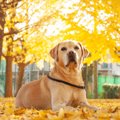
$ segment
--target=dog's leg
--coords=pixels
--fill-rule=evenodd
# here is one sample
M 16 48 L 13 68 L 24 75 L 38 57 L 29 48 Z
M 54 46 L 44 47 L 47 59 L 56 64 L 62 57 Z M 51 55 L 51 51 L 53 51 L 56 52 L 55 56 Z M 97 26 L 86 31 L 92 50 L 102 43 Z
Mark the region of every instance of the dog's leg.
M 64 103 L 57 103 L 55 104 L 56 103 L 52 104 L 52 110 L 57 111 L 61 108 L 63 108 L 67 105 Z
M 52 92 L 51 97 L 51 102 L 52 110 L 56 110 L 54 111 L 61 109 L 59 108 L 64 108 L 67 104 L 66 99 L 65 101 L 65 97 L 62 96 L 57 93 L 58 92 L 54 90 L 54 92 Z
M 54 87 L 54 89 L 51 89 L 51 102 L 52 110 L 60 110 L 58 109 L 62 108 L 64 109 L 67 105 L 68 107 L 68 104 L 71 98 L 71 94 L 69 92 L 65 92 L 65 90 L 61 88 L 59 89 Z
M 52 104 L 52 110 L 56 110 L 55 111 L 60 109 L 61 108 L 65 109 L 68 108 L 69 98 L 70 97 L 63 97 L 66 95 L 61 96 L 60 94 L 59 96 L 57 92 L 57 96 L 55 91 L 54 94 L 55 95 L 53 95 L 51 100 Z
M 87 107 L 88 108 L 96 111 L 100 109 L 100 108 L 93 106 L 92 107 L 89 103 L 81 102 L 80 105 L 82 107 Z
M 60 103 L 62 104 L 53 105 L 52 110 L 57 111 L 61 109 L 62 108 L 66 111 L 75 111 L 77 109 L 71 106 L 67 106 L 66 103 Z

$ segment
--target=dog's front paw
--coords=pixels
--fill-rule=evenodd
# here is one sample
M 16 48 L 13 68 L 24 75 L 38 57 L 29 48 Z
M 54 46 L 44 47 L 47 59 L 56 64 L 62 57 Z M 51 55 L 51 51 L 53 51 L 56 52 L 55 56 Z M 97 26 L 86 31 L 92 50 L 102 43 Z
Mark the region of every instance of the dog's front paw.
M 72 112 L 77 110 L 77 109 L 71 106 L 65 106 L 63 109 L 66 111 L 72 111 Z
M 92 109 L 92 110 L 96 111 L 100 110 L 100 108 L 95 106 L 89 106 L 88 108 Z
M 100 110 L 100 108 L 95 106 L 92 106 L 87 103 L 82 102 L 81 101 L 80 106 L 85 107 L 86 107 L 95 111 Z

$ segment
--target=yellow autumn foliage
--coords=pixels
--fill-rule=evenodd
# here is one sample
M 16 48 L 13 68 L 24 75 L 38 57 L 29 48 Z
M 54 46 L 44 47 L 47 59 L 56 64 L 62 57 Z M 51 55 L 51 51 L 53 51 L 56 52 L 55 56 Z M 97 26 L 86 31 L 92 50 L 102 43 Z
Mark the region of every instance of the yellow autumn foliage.
M 92 0 L 69 0 L 71 1 L 65 0 L 47 0 L 43 1 L 35 0 L 27 0 L 29 1 L 22 0 L 15 9 L 12 8 L 6 11 L 7 16 L 6 19 L 5 29 L 5 33 L 10 31 L 10 28 L 19 31 L 18 33 L 13 35 L 12 46 L 13 50 L 10 51 L 14 53 L 9 54 L 15 57 L 21 53 L 24 55 L 23 60 L 26 64 L 27 61 L 36 62 L 42 59 L 47 60 L 45 61 L 50 61 L 49 54 L 50 49 L 55 45 L 62 41 L 70 39 L 78 41 L 85 45 L 92 55 L 84 61 L 87 63 L 91 63 L 96 60 L 102 62 L 120 62 L 120 9 L 120 4 L 119 0 L 98 0 L 100 1 Z M 8 49 L 10 36 L 8 36 L 8 39 L 3 41 L 3 52 L 6 56 L 7 51 L 9 53 Z M 24 39 L 23 48 L 19 48 L 21 47 L 20 43 L 22 38 L 23 41 Z M 22 49 L 25 48 L 27 52 Z M 21 62 L 22 61 L 17 61 L 17 63 Z M 11 16 L 15 16 L 12 19 Z M 34 56 L 35 60 L 32 59 Z M 15 46 L 14 44 L 19 45 Z M 109 54 L 109 57 L 106 56 Z
M 98 107 L 101 108 L 100 110 L 96 111 L 91 110 L 87 108 L 77 108 L 73 110 L 72 109 L 66 110 L 65 110 L 61 108 L 59 111 L 45 110 L 28 109 L 22 108 L 15 108 L 14 99 L 15 98 L 0 98 L 0 120 L 120 120 L 120 100 L 118 99 L 99 99 L 93 100 L 95 99 L 89 100 L 90 104 Z

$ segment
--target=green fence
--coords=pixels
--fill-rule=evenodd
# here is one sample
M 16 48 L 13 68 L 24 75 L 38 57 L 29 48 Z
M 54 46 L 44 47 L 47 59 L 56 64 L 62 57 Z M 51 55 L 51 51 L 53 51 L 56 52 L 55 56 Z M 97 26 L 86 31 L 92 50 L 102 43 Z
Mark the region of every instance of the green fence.
M 102 87 L 104 83 L 115 84 L 120 84 L 120 77 L 108 76 L 99 75 L 98 78 L 98 93 L 100 96 L 103 92 L 103 87 Z

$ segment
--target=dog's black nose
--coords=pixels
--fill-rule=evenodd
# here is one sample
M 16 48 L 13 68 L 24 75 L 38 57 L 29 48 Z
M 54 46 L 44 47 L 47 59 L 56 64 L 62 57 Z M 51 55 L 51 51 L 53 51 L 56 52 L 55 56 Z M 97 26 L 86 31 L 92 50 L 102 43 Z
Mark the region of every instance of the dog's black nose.
M 75 52 L 71 51 L 69 53 L 70 56 L 74 55 L 74 53 Z

